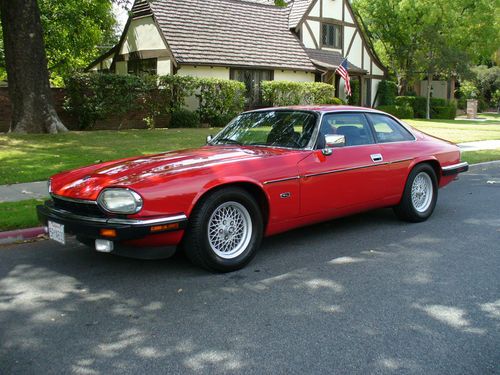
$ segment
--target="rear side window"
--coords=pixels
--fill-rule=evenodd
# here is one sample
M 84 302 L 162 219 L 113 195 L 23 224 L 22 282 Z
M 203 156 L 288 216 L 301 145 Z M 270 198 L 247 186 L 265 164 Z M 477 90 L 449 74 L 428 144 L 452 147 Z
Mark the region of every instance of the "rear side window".
M 324 136 L 331 134 L 337 134 L 344 135 L 346 140 L 346 146 L 365 145 L 374 143 L 373 137 L 368 122 L 362 113 L 339 113 L 337 114 L 328 114 L 324 116 L 320 129 L 318 141 L 318 148 L 323 148 L 321 144 L 324 144 Z
M 408 130 L 391 118 L 387 116 L 378 114 L 367 114 L 371 121 L 374 129 L 376 138 L 379 143 L 408 141 L 415 139 Z

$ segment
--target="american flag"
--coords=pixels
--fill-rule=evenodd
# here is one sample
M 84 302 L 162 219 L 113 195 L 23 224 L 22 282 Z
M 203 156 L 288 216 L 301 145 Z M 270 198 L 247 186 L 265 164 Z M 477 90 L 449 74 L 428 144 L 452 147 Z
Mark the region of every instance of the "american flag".
M 337 73 L 344 79 L 345 83 L 345 92 L 347 96 L 351 96 L 351 95 L 350 77 L 347 68 L 348 70 L 348 63 L 347 59 L 344 59 L 340 65 L 336 70 L 335 73 Z

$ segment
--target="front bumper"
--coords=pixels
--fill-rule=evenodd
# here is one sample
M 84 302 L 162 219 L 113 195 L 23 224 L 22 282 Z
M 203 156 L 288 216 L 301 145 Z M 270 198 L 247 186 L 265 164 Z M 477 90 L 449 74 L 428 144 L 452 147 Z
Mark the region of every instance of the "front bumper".
M 184 229 L 187 223 L 187 218 L 185 214 L 172 215 L 158 218 L 148 219 L 132 219 L 118 218 L 96 217 L 80 215 L 60 209 L 55 207 L 52 201 L 48 201 L 43 205 L 37 206 L 37 212 L 39 220 L 46 226 L 49 220 L 64 225 L 65 233 L 73 234 L 79 237 L 83 237 L 89 239 L 104 239 L 119 242 L 141 239 L 154 234 L 176 231 Z M 115 235 L 111 237 L 102 235 L 102 229 L 113 230 Z
M 457 164 L 442 167 L 442 175 L 445 176 L 450 176 L 465 172 L 469 170 L 469 164 L 466 162 L 462 162 Z

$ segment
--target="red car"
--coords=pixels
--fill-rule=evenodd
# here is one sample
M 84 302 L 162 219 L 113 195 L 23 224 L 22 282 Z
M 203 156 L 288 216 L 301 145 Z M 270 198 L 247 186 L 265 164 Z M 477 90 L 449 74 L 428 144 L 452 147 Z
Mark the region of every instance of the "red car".
M 171 255 L 180 244 L 192 262 L 207 269 L 224 272 L 238 269 L 246 265 L 255 254 L 263 237 L 334 218 L 377 208 L 392 207 L 399 218 L 413 222 L 423 221 L 430 217 L 435 207 L 439 188 L 449 184 L 461 172 L 468 171 L 468 163 L 461 162 L 459 147 L 417 131 L 392 116 L 377 110 L 345 106 L 304 106 L 257 110 L 241 114 L 200 148 L 131 158 L 99 164 L 57 174 L 50 179 L 49 191 L 53 199 L 38 207 L 39 218 L 47 227 L 51 238 L 64 243 L 66 234 L 75 234 L 77 239 L 99 251 L 142 257 L 151 250 L 160 250 Z

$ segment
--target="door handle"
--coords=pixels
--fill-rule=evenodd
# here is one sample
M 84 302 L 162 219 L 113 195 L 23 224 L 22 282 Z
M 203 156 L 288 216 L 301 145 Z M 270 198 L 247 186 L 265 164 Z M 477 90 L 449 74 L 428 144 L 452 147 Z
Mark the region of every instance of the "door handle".
M 383 156 L 380 154 L 372 154 L 370 155 L 373 162 L 382 162 L 383 160 Z

